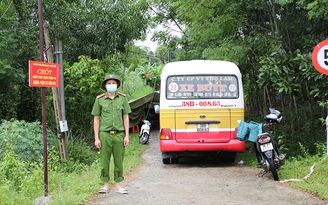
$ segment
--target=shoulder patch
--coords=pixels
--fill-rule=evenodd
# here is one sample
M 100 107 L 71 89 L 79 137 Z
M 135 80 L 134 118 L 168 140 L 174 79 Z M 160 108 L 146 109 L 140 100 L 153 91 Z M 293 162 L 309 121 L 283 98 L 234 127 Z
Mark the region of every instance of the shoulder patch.
M 122 93 L 123 92 L 118 92 L 119 95 L 126 97 L 126 94 Z
M 104 96 L 105 96 L 105 94 L 101 94 L 96 97 L 98 99 Z

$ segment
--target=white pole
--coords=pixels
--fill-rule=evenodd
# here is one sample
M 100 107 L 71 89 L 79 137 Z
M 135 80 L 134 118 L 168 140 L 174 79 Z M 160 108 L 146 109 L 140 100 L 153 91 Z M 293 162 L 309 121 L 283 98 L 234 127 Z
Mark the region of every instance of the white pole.
M 328 154 L 328 116 L 327 114 L 326 121 L 326 127 L 327 137 L 327 141 L 326 145 L 327 149 L 327 156 Z

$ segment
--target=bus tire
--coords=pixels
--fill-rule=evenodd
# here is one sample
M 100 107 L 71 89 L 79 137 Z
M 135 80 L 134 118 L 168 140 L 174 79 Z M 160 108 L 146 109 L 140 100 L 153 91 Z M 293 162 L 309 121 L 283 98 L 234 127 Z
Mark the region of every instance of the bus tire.
M 179 162 L 179 158 L 177 157 L 175 158 L 171 158 L 171 163 L 174 164 L 178 164 Z
M 170 164 L 170 158 L 163 158 L 163 164 Z

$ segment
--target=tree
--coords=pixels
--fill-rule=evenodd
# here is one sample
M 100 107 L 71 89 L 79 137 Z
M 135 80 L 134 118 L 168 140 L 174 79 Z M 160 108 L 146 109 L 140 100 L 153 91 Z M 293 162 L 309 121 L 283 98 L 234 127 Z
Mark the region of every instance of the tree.
M 65 60 L 71 63 L 76 62 L 79 55 L 87 55 L 94 59 L 102 59 L 109 55 L 117 53 L 124 52 L 127 44 L 133 40 L 142 38 L 142 35 L 145 34 L 148 24 L 148 18 L 147 5 L 146 1 L 121 0 L 119 1 L 98 0 L 84 1 L 77 0 L 69 1 L 61 0 L 55 1 L 49 0 L 44 3 L 45 13 L 43 18 L 49 23 L 52 35 L 52 39 L 62 40 L 64 45 Z
M 327 34 L 327 12 L 323 9 L 326 3 L 308 0 L 291 1 L 279 0 L 266 0 L 242 1 L 238 0 L 226 1 L 213 1 L 207 0 L 203 1 L 189 0 L 157 0 L 158 8 L 165 7 L 165 12 L 159 12 L 156 18 L 157 22 L 165 21 L 178 22 L 183 34 L 178 41 L 174 41 L 175 49 L 181 48 L 178 60 L 201 59 L 226 60 L 235 62 L 241 69 L 244 83 L 247 114 L 248 117 L 264 116 L 269 106 L 281 108 L 286 115 L 286 123 L 291 131 L 284 133 L 286 138 L 284 142 L 295 142 L 295 138 L 309 147 L 313 151 L 315 142 L 322 140 L 320 136 L 309 138 L 293 137 L 302 135 L 321 126 L 318 119 L 322 113 L 317 106 L 307 106 L 317 101 L 326 102 L 326 93 L 319 97 L 317 93 L 326 91 L 319 79 L 322 79 L 321 74 L 314 72 L 309 53 L 317 43 L 326 38 Z M 170 37 L 162 33 L 161 38 L 164 46 L 170 45 Z M 302 129 L 298 128 L 299 124 L 303 124 Z M 317 11 L 320 15 L 314 15 Z
M 106 75 L 111 74 L 116 74 L 121 81 L 121 85 L 119 91 L 125 93 L 128 100 L 142 96 L 142 94 L 150 94 L 154 89 L 148 87 L 138 75 L 138 74 L 127 67 L 121 62 L 121 55 L 114 58 L 109 56 L 101 61 L 97 59 L 92 59 L 86 56 L 79 56 L 79 62 L 74 63 L 71 67 L 67 62 L 65 65 L 65 73 L 66 84 L 65 88 L 66 108 L 66 113 L 67 119 L 70 129 L 76 133 L 82 134 L 82 136 L 86 136 L 88 140 L 93 140 L 92 129 L 93 118 L 91 114 L 93 104 L 95 100 L 96 96 L 105 92 L 104 88 L 102 88 L 102 83 Z M 158 77 L 158 72 L 156 76 Z M 143 93 L 145 91 L 148 93 Z
M 17 1 L 17 5 L 13 1 L 5 0 L 0 3 L 1 24 L 0 29 L 0 82 L 1 86 L 0 97 L 0 102 L 2 106 L 0 114 L 0 118 L 8 120 L 12 118 L 30 119 L 29 116 L 35 119 L 35 115 L 32 111 L 34 111 L 26 106 L 33 102 L 30 97 L 35 93 L 35 89 L 25 90 L 28 86 L 27 75 L 28 77 L 28 72 L 27 68 L 28 62 L 26 58 L 27 50 L 25 50 L 30 44 L 25 41 L 31 37 L 26 31 L 30 31 L 27 24 L 24 20 L 25 16 L 21 9 L 21 2 Z
M 43 21 L 49 24 L 51 31 L 51 40 L 53 45 L 56 40 L 63 40 L 64 48 L 64 60 L 71 65 L 78 60 L 79 55 L 89 56 L 94 59 L 104 59 L 111 55 L 123 53 L 133 40 L 141 38 L 146 31 L 148 23 L 147 5 L 146 1 L 137 1 L 128 0 L 116 1 L 104 0 L 100 1 L 62 0 L 54 1 L 46 0 L 42 2 L 43 4 Z M 1 84 L 3 89 L 0 93 L 2 106 L 7 109 L 1 110 L 1 117 L 8 119 L 13 117 L 21 120 L 34 121 L 41 118 L 40 89 L 36 88 L 30 88 L 28 81 L 28 60 L 39 60 L 40 52 L 39 46 L 38 13 L 38 5 L 34 1 L 14 0 L 16 1 L 5 0 L 0 3 L 1 18 L 0 29 L 0 46 Z

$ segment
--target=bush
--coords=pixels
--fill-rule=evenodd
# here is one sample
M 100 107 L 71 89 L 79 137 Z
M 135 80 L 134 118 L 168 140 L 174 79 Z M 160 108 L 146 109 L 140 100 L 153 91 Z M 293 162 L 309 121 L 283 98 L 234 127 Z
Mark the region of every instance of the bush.
M 11 150 L 22 160 L 26 162 L 29 161 L 33 161 L 38 160 L 42 158 L 43 150 L 43 137 L 42 128 L 39 122 L 35 122 L 29 123 L 24 121 L 20 121 L 13 119 L 9 121 L 3 120 L 0 126 L 0 151 L 0 161 L 4 156 L 4 150 L 7 150 L 9 145 Z M 53 135 L 50 131 L 46 134 L 49 136 Z
M 26 168 L 25 162 L 20 161 L 13 151 L 9 149 L 7 149 L 6 151 L 5 149 L 4 157 L 0 164 L 0 173 L 1 173 L 0 177 L 0 181 L 1 181 L 5 184 L 7 184 L 10 190 L 20 190 L 20 186 L 28 172 Z
M 95 150 L 94 150 L 88 145 L 86 141 L 87 139 L 81 136 L 82 135 L 74 136 L 71 132 L 67 137 L 67 143 L 68 155 L 69 159 L 73 159 L 73 161 L 88 165 L 91 165 L 98 157 Z M 93 143 L 92 146 L 93 148 Z

